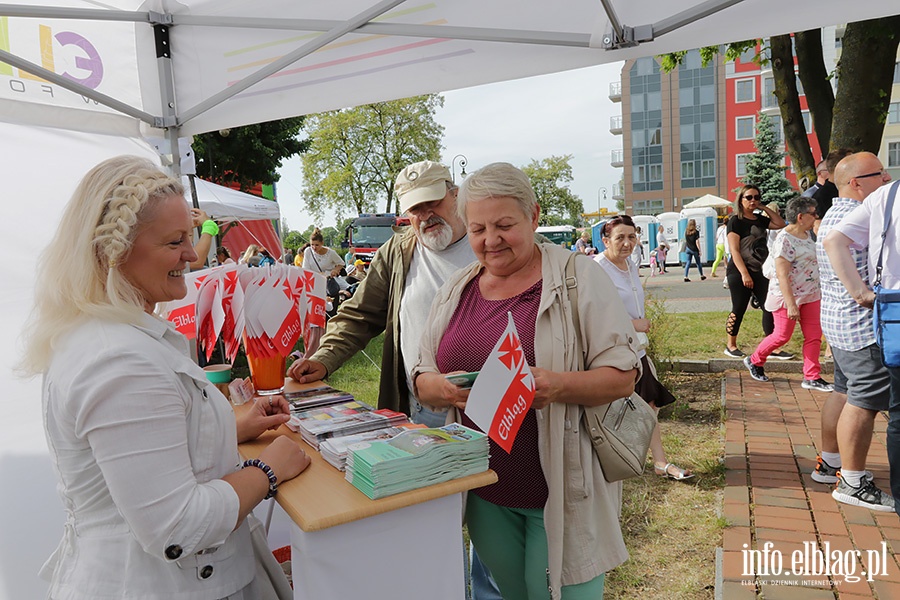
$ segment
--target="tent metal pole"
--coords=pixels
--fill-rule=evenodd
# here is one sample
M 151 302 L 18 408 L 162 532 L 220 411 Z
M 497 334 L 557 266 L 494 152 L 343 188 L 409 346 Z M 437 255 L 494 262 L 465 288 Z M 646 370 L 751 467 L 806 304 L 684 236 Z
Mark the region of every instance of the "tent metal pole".
M 625 35 L 623 26 L 619 19 L 613 6 L 611 0 L 599 0 L 610 22 L 611 27 L 615 36 L 616 45 L 625 41 Z
M 226 89 L 212 96 L 183 112 L 179 123 L 183 124 L 254 85 L 344 35 L 357 29 L 362 25 L 404 2 L 404 0 L 383 0 L 378 4 L 342 23 L 337 27 L 324 33 L 291 53 L 263 68 Z
M 57 74 L 29 61 L 8 52 L 0 48 L 0 61 L 40 77 L 52 83 L 142 121 L 154 127 L 161 127 L 160 118 L 122 102 L 116 99 Z
M 364 34 L 495 42 L 507 42 L 577 47 L 589 47 L 590 34 L 539 31 L 535 30 L 511 30 L 495 28 L 488 28 L 387 23 L 366 23 L 356 29 L 355 33 Z M 177 25 L 201 27 L 206 26 L 305 31 L 312 32 L 325 32 L 341 25 L 342 21 L 330 20 L 295 19 L 245 18 L 180 14 L 172 16 L 172 24 Z
M 0 16 L 28 18 L 43 18 L 129 22 L 150 22 L 150 13 L 145 11 L 141 12 L 117 10 L 47 7 L 13 4 L 0 4 Z
M 686 10 L 666 18 L 652 25 L 653 35 L 657 37 L 673 31 L 742 2 L 744 0 L 708 0 L 708 1 L 697 5 Z M 605 3 L 608 0 L 601 0 Z

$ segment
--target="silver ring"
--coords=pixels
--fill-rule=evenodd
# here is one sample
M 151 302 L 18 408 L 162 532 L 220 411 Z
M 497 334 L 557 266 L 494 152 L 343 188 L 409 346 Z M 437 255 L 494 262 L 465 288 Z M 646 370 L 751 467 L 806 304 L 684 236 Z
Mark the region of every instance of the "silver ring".
M 269 406 L 271 407 L 273 406 L 273 402 L 271 397 L 269 397 L 268 400 Z

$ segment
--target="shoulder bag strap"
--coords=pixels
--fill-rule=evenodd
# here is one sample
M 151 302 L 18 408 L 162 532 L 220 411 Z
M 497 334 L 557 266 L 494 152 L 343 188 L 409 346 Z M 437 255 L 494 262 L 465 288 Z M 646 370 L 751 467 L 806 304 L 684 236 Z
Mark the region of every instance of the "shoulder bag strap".
M 572 319 L 576 335 L 576 342 L 575 346 L 579 356 L 583 355 L 583 345 L 581 341 L 580 320 L 578 308 L 578 301 L 577 278 L 575 274 L 575 260 L 577 253 L 573 253 L 568 257 L 565 268 L 565 277 L 564 281 L 568 294 Z
M 893 206 L 897 192 L 898 186 L 900 186 L 900 179 L 892 184 L 890 189 L 885 207 L 884 226 L 881 235 L 881 246 L 876 266 L 876 276 L 873 287 L 880 285 L 882 270 L 882 262 L 886 237 L 892 218 L 892 214 Z

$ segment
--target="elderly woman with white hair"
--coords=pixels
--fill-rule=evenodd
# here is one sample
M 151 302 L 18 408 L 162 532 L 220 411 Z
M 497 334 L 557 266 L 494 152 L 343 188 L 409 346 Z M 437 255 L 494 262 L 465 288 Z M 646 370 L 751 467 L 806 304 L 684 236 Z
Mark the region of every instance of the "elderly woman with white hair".
M 541 213 L 527 175 L 508 163 L 492 163 L 469 176 L 460 188 L 458 206 L 478 261 L 456 273 L 437 294 L 422 343 L 420 361 L 413 373 L 418 399 L 436 407 L 451 407 L 450 417 L 474 428 L 465 411 L 468 392 L 455 387 L 441 374 L 480 370 L 506 326 L 508 310 L 512 312 L 527 361 L 532 367 L 536 388 L 534 400 L 509 454 L 491 441 L 490 466 L 498 475 L 498 483 L 470 492 L 466 510 L 469 533 L 480 557 L 490 570 L 505 598 L 601 598 L 605 573 L 628 559 L 618 522 L 622 484 L 606 482 L 585 428 L 578 426 L 585 406 L 602 405 L 631 394 L 640 371 L 637 335 L 609 277 L 582 255 L 575 255 L 578 297 L 581 331 L 576 333 L 568 307 L 569 297 L 565 282 L 565 265 L 571 253 L 556 245 L 535 243 L 533 235 Z
M 43 257 L 21 371 L 43 377 L 43 422 L 66 514 L 65 536 L 41 574 L 51 579 L 49 595 L 56 600 L 110 598 L 244 600 L 291 596 L 287 580 L 258 575 L 252 540 L 260 541 L 259 522 L 248 517 L 254 506 L 277 492 L 277 484 L 294 478 L 309 465 L 309 456 L 290 438 L 279 436 L 254 461 L 241 462 L 236 446 L 282 424 L 289 418 L 287 402 L 281 397 L 259 402 L 237 420 L 226 398 L 206 379 L 205 372 L 189 358 L 187 341 L 174 327 L 154 314 L 155 305 L 186 295 L 185 268 L 198 257 L 191 246 L 192 222 L 181 184 L 143 158 L 123 156 L 104 161 L 86 174 L 63 213 L 58 230 Z M 261 552 L 259 560 L 272 562 L 271 552 Z

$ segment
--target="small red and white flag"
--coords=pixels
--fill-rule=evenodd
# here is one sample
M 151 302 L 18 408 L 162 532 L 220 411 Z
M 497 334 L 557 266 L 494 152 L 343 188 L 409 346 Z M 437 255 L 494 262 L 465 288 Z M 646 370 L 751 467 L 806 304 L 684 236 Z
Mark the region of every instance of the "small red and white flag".
M 534 378 L 527 363 L 511 312 L 509 312 L 507 326 L 481 370 L 470 393 L 465 409 L 466 415 L 484 431 L 503 449 L 510 452 L 517 433 L 532 404 L 535 393 L 535 385 Z

